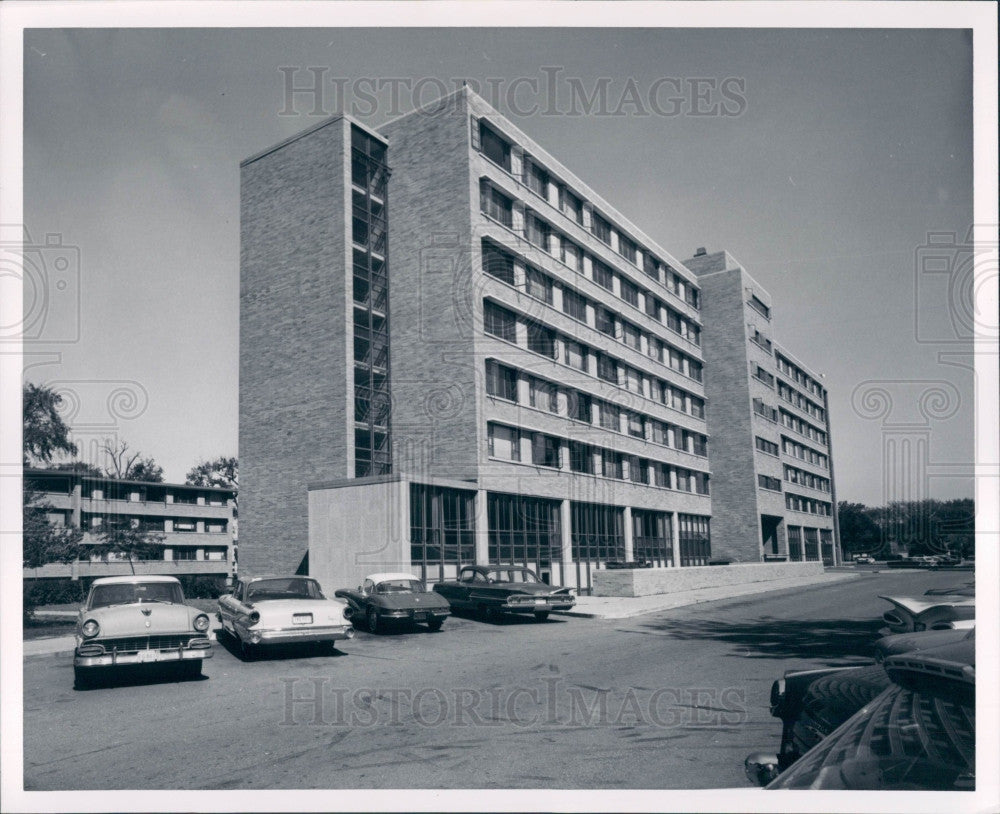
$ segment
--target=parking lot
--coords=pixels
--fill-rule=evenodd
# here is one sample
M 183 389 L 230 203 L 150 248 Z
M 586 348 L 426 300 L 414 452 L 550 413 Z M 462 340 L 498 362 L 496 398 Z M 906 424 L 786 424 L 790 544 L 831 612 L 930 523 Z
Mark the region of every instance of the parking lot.
M 776 748 L 781 724 L 767 713 L 767 697 L 772 680 L 788 669 L 857 662 L 868 658 L 886 604 L 877 593 L 911 595 L 972 580 L 972 573 L 905 571 L 863 574 L 845 581 L 694 605 L 621 621 L 555 617 L 543 623 L 518 618 L 494 625 L 469 617 L 451 617 L 440 633 L 406 632 L 375 636 L 361 632 L 334 653 L 289 649 L 256 662 L 242 663 L 233 646 L 217 645 L 200 681 L 147 677 L 83 691 L 74 690 L 70 653 L 27 658 L 24 665 L 25 785 L 28 790 L 199 788 L 700 788 L 747 787 L 741 763 L 748 751 Z

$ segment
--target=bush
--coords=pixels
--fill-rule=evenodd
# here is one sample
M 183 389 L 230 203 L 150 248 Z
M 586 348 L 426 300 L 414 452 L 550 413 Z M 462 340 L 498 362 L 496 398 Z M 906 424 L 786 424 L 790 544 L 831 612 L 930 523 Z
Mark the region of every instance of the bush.
M 224 577 L 214 577 L 182 575 L 177 577 L 181 582 L 186 599 L 215 599 L 227 592 L 226 581 Z
M 26 609 L 44 605 L 53 605 L 74 603 L 79 604 L 85 600 L 92 580 L 86 579 L 73 580 L 69 579 L 25 579 L 24 584 L 24 604 Z

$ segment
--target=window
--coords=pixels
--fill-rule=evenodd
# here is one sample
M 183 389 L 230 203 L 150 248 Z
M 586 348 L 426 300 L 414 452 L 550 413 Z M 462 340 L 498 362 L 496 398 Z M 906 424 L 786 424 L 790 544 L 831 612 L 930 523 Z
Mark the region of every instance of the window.
M 667 513 L 634 509 L 632 510 L 634 558 L 636 562 L 648 562 L 657 567 L 661 567 L 671 564 L 672 558 L 671 525 Z
M 647 342 L 647 354 L 652 358 L 660 362 L 663 362 L 663 343 L 658 338 L 650 336 Z
M 569 441 L 570 465 L 570 469 L 574 472 L 589 474 L 595 474 L 594 460 L 594 451 L 590 446 L 576 441 Z
M 488 395 L 517 402 L 517 371 L 513 368 L 501 364 L 493 360 L 486 360 L 486 387 Z
M 700 293 L 698 289 L 693 287 L 690 283 L 686 287 L 685 298 L 685 302 L 696 309 L 700 309 Z
M 484 329 L 486 333 L 491 334 L 507 341 L 516 342 L 516 315 L 511 311 L 488 301 L 484 305 Z
M 623 366 L 624 372 L 624 385 L 626 389 L 641 395 L 643 391 L 641 374 L 635 369 Z
M 564 341 L 565 364 L 583 371 L 587 371 L 587 352 L 585 347 L 579 343 L 569 340 Z
M 591 408 L 592 400 L 589 395 L 578 391 L 571 391 L 569 395 L 569 414 L 571 418 L 587 423 L 591 423 Z
M 549 178 L 548 173 L 541 167 L 532 160 L 525 159 L 524 164 L 524 181 L 530 189 L 542 197 L 547 198 L 548 194 Z
M 637 258 L 637 248 L 635 243 L 624 235 L 619 232 L 619 253 L 629 261 L 634 264 Z
M 560 442 L 558 438 L 540 433 L 533 433 L 531 437 L 532 461 L 534 465 L 556 468 L 560 468 Z
M 779 456 L 779 449 L 778 445 L 758 436 L 755 439 L 755 444 L 757 449 L 767 454 L 775 456 Z
M 645 297 L 644 308 L 646 314 L 655 320 L 659 321 L 660 315 L 661 302 L 647 292 Z
M 781 492 L 782 488 L 780 479 L 779 479 L 762 474 L 758 474 L 757 478 L 759 487 L 766 490 Z
M 540 572 L 549 568 L 552 562 L 561 559 L 560 501 L 490 492 L 487 496 L 488 555 L 490 563 L 507 564 L 524 564 Z
M 690 396 L 690 414 L 695 417 L 704 418 L 705 416 L 705 408 L 704 401 L 698 397 Z
M 598 504 L 574 502 L 571 505 L 571 533 L 572 555 L 575 560 L 589 562 L 610 560 L 615 561 L 624 560 L 624 512 L 620 508 Z
M 558 412 L 558 399 L 557 395 L 558 391 L 555 385 L 545 381 L 533 377 L 529 379 L 529 400 L 530 406 L 540 409 L 546 410 L 554 413 Z
M 602 450 L 602 469 L 604 477 L 622 480 L 624 479 L 624 464 L 622 455 L 608 450 Z
M 651 432 L 651 440 L 655 443 L 665 446 L 669 446 L 668 425 L 663 422 L 653 419 L 649 420 Z
M 593 270 L 593 276 L 595 283 L 609 291 L 613 291 L 613 274 L 611 270 L 608 266 L 594 258 L 592 262 Z
M 480 140 L 482 152 L 485 156 L 508 172 L 511 172 L 510 151 L 510 145 L 483 122 L 480 122 Z
M 710 519 L 706 517 L 686 514 L 678 514 L 680 561 L 681 566 L 707 565 L 711 556 L 710 533 Z
M 526 293 L 531 296 L 548 304 L 552 304 L 553 299 L 552 288 L 552 282 L 547 276 L 529 266 L 526 270 Z
M 510 255 L 496 247 L 484 241 L 482 245 L 482 267 L 484 272 L 510 285 L 514 285 L 515 280 L 514 267 L 514 258 Z
M 583 268 L 583 254 L 581 249 L 575 244 L 565 238 L 561 238 L 561 251 L 560 258 L 563 263 L 579 273 Z
M 691 450 L 696 456 L 707 457 L 707 438 L 703 435 L 696 433 L 692 433 L 692 448 Z
M 774 388 L 774 376 L 758 365 L 754 371 L 753 376 L 760 381 L 769 387 Z
M 511 200 L 487 183 L 483 183 L 481 189 L 481 211 L 489 217 L 509 228 L 513 227 L 513 205 Z
M 597 356 L 597 374 L 600 379 L 616 384 L 618 383 L 618 375 L 617 364 L 615 360 L 603 354 L 599 353 Z
M 754 412 L 768 420 L 777 422 L 778 417 L 777 409 L 765 403 L 759 398 L 753 398 L 753 408 Z
M 645 437 L 643 417 L 639 414 L 628 410 L 627 415 L 627 420 L 628 434 L 634 437 L 643 438 Z
M 620 286 L 621 298 L 626 302 L 635 307 L 638 307 L 638 297 L 639 291 L 638 287 L 624 278 L 620 278 Z
M 627 322 L 622 322 L 623 334 L 623 339 L 626 344 L 637 350 L 641 350 L 641 332 L 637 327 Z
M 703 380 L 703 367 L 702 363 L 689 358 L 687 368 L 688 366 L 687 374 L 690 378 L 700 382 Z
M 551 231 L 549 225 L 533 214 L 527 213 L 525 217 L 525 236 L 528 242 L 538 247 L 547 252 L 549 249 L 549 238 Z
M 607 245 L 611 244 L 611 224 L 594 211 L 592 219 L 592 232 L 596 237 Z
M 474 562 L 475 534 L 475 492 L 415 483 L 410 483 L 410 520 L 411 562 L 416 567 L 422 567 L 425 577 L 428 566 Z
M 616 336 L 614 320 L 614 314 L 606 308 L 600 307 L 595 308 L 595 326 L 598 331 L 612 337 Z
M 621 432 L 620 417 L 620 409 L 616 406 L 606 402 L 601 402 L 599 412 L 600 427 L 617 432 Z
M 750 295 L 748 303 L 751 307 L 767 319 L 770 320 L 770 309 L 764 302 L 754 295 Z
M 580 198 L 575 195 L 564 187 L 560 189 L 560 209 L 569 217 L 574 220 L 579 224 L 583 225 L 583 204 Z
M 643 259 L 643 272 L 648 276 L 655 280 L 660 281 L 660 263 L 651 256 L 648 252 L 644 252 Z
M 563 311 L 568 315 L 580 321 L 586 322 L 587 311 L 585 298 L 572 290 L 563 288 Z
M 554 331 L 544 326 L 534 323 L 529 323 L 527 327 L 528 341 L 528 348 L 549 358 L 555 358 L 556 348 L 556 335 Z
M 520 461 L 520 435 L 517 429 L 495 424 L 488 424 L 489 455 L 496 458 L 513 461 Z

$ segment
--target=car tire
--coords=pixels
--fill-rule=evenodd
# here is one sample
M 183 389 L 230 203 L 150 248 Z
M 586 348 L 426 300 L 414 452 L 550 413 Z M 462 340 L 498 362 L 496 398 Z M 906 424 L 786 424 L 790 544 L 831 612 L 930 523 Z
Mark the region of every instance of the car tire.
M 481 606 L 481 612 L 487 622 L 494 624 L 500 624 L 502 616 L 498 609 L 490 605 Z
M 444 619 L 432 619 L 427 622 L 427 626 L 430 631 L 435 632 L 440 630 L 443 624 Z
M 367 625 L 369 632 L 373 634 L 378 634 L 380 631 L 380 627 L 378 619 L 378 614 L 376 608 L 369 608 L 366 615 Z
M 548 620 L 550 611 L 537 611 L 533 613 L 536 621 L 540 622 L 544 622 Z

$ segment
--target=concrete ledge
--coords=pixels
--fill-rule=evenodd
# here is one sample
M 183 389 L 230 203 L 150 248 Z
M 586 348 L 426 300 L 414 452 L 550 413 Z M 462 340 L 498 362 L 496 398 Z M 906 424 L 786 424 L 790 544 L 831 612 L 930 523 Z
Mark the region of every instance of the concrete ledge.
M 722 566 L 705 566 L 674 568 L 599 570 L 592 572 L 593 595 L 600 597 L 636 597 L 672 593 L 697 589 L 796 578 L 812 578 L 824 573 L 823 562 L 812 562 L 753 563 Z

